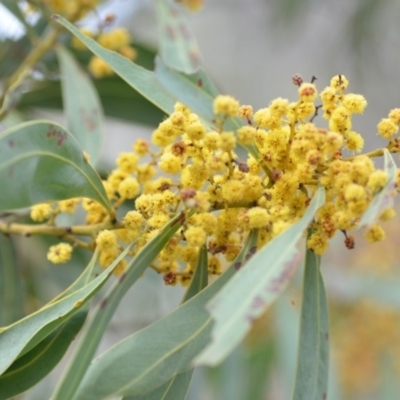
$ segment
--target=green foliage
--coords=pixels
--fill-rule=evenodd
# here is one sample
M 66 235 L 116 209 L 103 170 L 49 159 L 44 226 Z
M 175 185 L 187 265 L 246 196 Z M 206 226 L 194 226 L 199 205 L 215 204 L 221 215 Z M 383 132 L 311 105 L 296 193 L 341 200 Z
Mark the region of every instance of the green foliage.
M 181 10 L 172 0 L 155 0 L 160 48 L 152 71 L 152 51 L 148 52 L 144 66 L 102 46 L 96 41 L 84 35 L 73 23 L 58 15 L 39 40 L 40 53 L 28 53 L 29 41 L 34 42 L 43 30 L 41 24 L 30 26 L 15 2 L 5 0 L 4 4 L 25 26 L 28 36 L 18 42 L 26 59 L 21 65 L 12 59 L 10 66 L 0 66 L 0 77 L 5 79 L 0 115 L 5 130 L 0 134 L 0 228 L 4 233 L 32 235 L 27 227 L 36 227 L 35 233 L 51 234 L 70 241 L 70 232 L 91 238 L 73 241 L 73 245 L 95 252 L 92 259 L 70 286 L 36 311 L 28 313 L 23 300 L 32 294 L 20 283 L 19 257 L 16 240 L 0 234 L 0 400 L 18 396 L 44 379 L 61 361 L 75 337 L 80 334 L 78 343 L 52 395 L 52 400 L 96 400 L 116 397 L 126 400 L 183 400 L 187 398 L 195 367 L 203 365 L 217 367 L 206 371 L 221 380 L 216 391 L 221 398 L 261 400 L 272 371 L 280 360 L 285 369 L 284 378 L 294 379 L 292 399 L 297 400 L 325 399 L 328 393 L 329 337 L 328 303 L 320 267 L 321 257 L 309 249 L 305 250 L 303 283 L 293 285 L 302 292 L 300 324 L 293 312 L 287 312 L 288 295 L 284 293 L 304 255 L 300 248 L 306 230 L 310 233 L 320 217 L 318 212 L 326 202 L 325 188 L 316 184 L 312 175 L 309 192 L 305 189 L 307 206 L 304 215 L 258 251 L 260 236 L 257 228 L 242 237 L 243 243 L 221 276 L 209 282 L 209 254 L 216 255 L 204 244 L 199 247 L 193 274 L 180 304 L 172 313 L 129 335 L 99 355 L 96 352 L 113 316 L 128 291 L 140 285 L 140 279 L 150 267 L 157 270 L 153 263 L 178 232 L 186 240 L 183 229 L 193 215 L 186 203 L 183 212 L 175 208 L 168 222 L 154 236 L 154 227 L 147 232 L 141 231 L 111 263 L 105 270 L 99 272 L 101 246 L 95 239 L 99 230 L 123 230 L 103 183 L 93 166 L 98 162 L 104 134 L 103 107 L 107 116 L 117 116 L 135 122 L 155 125 L 172 112 L 177 101 L 191 109 L 210 131 L 216 129 L 216 117 L 212 104 L 220 92 L 209 76 L 201 67 L 198 46 Z M 73 231 L 73 219 L 65 216 L 66 226 L 58 220 L 43 225 L 49 230 L 40 232 L 43 227 L 28 220 L 24 209 L 40 203 L 78 198 L 91 198 L 107 211 L 106 222 Z M 398 142 L 391 141 L 388 147 L 370 156 L 383 155 L 387 182 L 374 196 L 359 223 L 360 227 L 370 227 L 393 202 L 398 170 L 390 152 Z M 107 64 L 117 75 L 96 81 L 84 70 L 88 57 L 79 55 L 69 47 L 61 31 L 80 39 L 90 51 Z M 25 115 L 19 111 L 33 105 L 64 107 L 68 129 L 52 121 L 40 120 L 21 122 Z M 376 285 L 364 278 L 358 280 L 361 292 L 399 307 L 397 283 L 387 282 Z M 277 338 L 264 337 L 261 342 L 250 343 L 249 334 L 279 297 L 272 321 L 278 331 Z M 227 116 L 222 123 L 223 129 L 235 131 L 244 125 L 243 118 Z M 41 82 L 27 76 L 40 59 L 46 78 Z M 396 386 L 390 358 L 384 365 L 388 387 Z M 288 331 L 297 331 L 298 324 L 297 369 L 294 374 L 294 345 Z M 263 167 L 266 180 L 270 180 L 269 189 L 279 178 L 279 172 Z M 241 145 L 257 162 L 261 156 L 256 144 Z M 221 201 L 213 211 L 219 212 L 229 205 Z M 116 278 L 111 278 L 125 262 L 125 270 Z M 151 235 L 142 248 L 139 244 L 146 233 Z M 60 72 L 60 81 L 52 81 L 52 74 Z M 22 221 L 19 231 L 12 230 L 12 225 Z M 6 49 L 14 48 L 15 44 L 6 43 Z M 152 153 L 152 167 L 158 158 Z M 87 317 L 93 300 L 93 312 Z
M 0 134 L 0 153 L 2 157 L 0 161 L 0 185 L 9 189 L 0 193 L 0 211 L 15 210 L 51 200 L 61 200 L 81 196 L 85 196 L 96 200 L 111 212 L 111 207 L 105 193 L 101 180 L 93 168 L 86 160 L 83 153 L 76 140 L 65 128 L 53 122 L 38 120 L 17 125 L 5 131 Z
M 328 309 L 324 285 L 320 269 L 320 256 L 315 255 L 312 251 L 308 250 L 306 255 L 304 272 L 303 293 L 301 316 L 300 334 L 296 377 L 293 396 L 293 400 L 318 399 L 322 399 L 327 397 L 329 359 L 329 326 Z

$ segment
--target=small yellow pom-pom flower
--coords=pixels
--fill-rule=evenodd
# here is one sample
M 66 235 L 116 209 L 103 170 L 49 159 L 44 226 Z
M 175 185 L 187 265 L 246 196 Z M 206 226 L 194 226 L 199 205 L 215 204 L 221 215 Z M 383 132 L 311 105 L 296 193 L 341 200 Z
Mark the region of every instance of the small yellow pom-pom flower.
M 107 179 L 107 183 L 115 190 L 117 190 L 120 184 L 124 179 L 128 177 L 128 173 L 127 172 L 120 169 L 119 169 L 112 170 Z
M 257 129 L 255 127 L 251 126 L 243 126 L 237 130 L 238 139 L 239 143 L 244 145 L 249 144 L 254 144 L 256 137 L 257 133 Z
M 122 27 L 118 27 L 110 31 L 100 34 L 97 39 L 98 43 L 102 46 L 110 50 L 118 50 L 123 47 L 129 45 L 131 39 L 128 30 Z
M 248 105 L 244 105 L 240 106 L 238 114 L 239 117 L 249 119 L 251 118 L 253 114 L 253 110 L 252 106 Z
M 138 162 L 138 158 L 135 154 L 126 152 L 124 153 L 120 153 L 116 161 L 117 166 L 118 165 L 119 169 L 127 173 L 131 173 L 135 171 Z
M 367 186 L 369 188 L 375 193 L 382 189 L 386 184 L 388 179 L 388 177 L 387 173 L 382 170 L 376 170 L 369 175 Z
M 312 102 L 306 101 L 304 101 L 297 105 L 296 110 L 297 117 L 299 120 L 303 120 L 308 117 L 312 116 L 315 112 L 315 106 Z
M 142 139 L 138 139 L 133 145 L 132 147 L 135 152 L 140 156 L 143 156 L 147 154 L 149 149 L 149 143 L 146 141 Z
M 400 108 L 396 108 L 391 110 L 388 116 L 395 124 L 400 125 Z
M 283 117 L 288 112 L 289 108 L 289 101 L 286 99 L 281 98 L 277 98 L 273 100 L 269 106 L 269 109 L 271 113 L 279 117 Z
M 215 256 L 211 256 L 208 260 L 208 273 L 212 275 L 220 275 L 222 272 L 222 265 L 220 260 Z
M 70 199 L 59 201 L 58 203 L 58 207 L 61 212 L 68 213 L 74 213 L 76 209 L 77 204 L 81 201 L 80 200 L 79 198 L 72 198 L 74 199 Z
M 329 246 L 329 242 L 327 237 L 319 232 L 314 232 L 310 237 L 307 242 L 307 247 L 313 250 L 315 254 L 321 255 L 325 253 Z
M 107 251 L 112 250 L 117 248 L 117 240 L 116 236 L 114 232 L 109 230 L 102 230 L 98 235 L 96 239 L 96 243 L 98 247 L 101 251 Z
M 239 102 L 231 96 L 225 95 L 220 95 L 215 98 L 215 99 L 213 103 L 214 114 L 217 115 L 223 115 L 229 117 L 233 117 L 238 115 L 239 111 Z
M 205 243 L 206 239 L 206 233 L 202 227 L 196 227 L 192 226 L 194 227 L 190 227 L 185 231 L 184 235 L 188 244 L 191 246 L 200 246 Z
M 205 136 L 206 130 L 204 126 L 201 122 L 197 122 L 186 125 L 185 130 L 186 133 L 190 139 L 195 141 L 200 140 Z
M 343 91 L 347 88 L 349 83 L 347 79 L 344 75 L 337 75 L 333 77 L 330 82 L 330 86 L 338 91 Z
M 356 184 L 351 184 L 346 187 L 344 194 L 344 197 L 346 201 L 350 202 L 352 201 L 356 201 L 364 199 L 366 195 L 364 187 L 361 186 Z
M 132 199 L 139 195 L 140 191 L 140 187 L 138 182 L 135 178 L 131 177 L 128 177 L 123 180 L 120 184 L 118 188 L 118 192 L 122 198 L 127 199 Z
M 336 90 L 332 87 L 327 87 L 320 93 L 320 97 L 323 103 L 326 104 L 331 104 L 335 102 L 337 100 L 336 95 Z
M 387 221 L 392 219 L 396 216 L 396 212 L 393 208 L 389 207 L 390 208 L 386 208 L 381 214 L 379 218 L 382 221 Z
M 270 222 L 270 217 L 267 210 L 263 208 L 259 207 L 253 207 L 247 211 L 247 216 L 250 230 L 251 229 L 267 227 L 268 222 Z
M 351 123 L 350 114 L 348 110 L 343 106 L 338 106 L 333 112 L 331 116 L 331 118 L 329 122 L 329 126 L 332 131 L 343 132 L 351 128 Z
M 47 259 L 51 262 L 55 264 L 65 263 L 71 259 L 73 248 L 69 243 L 59 243 L 59 244 L 51 246 L 47 254 Z
M 220 145 L 221 150 L 228 152 L 234 150 L 236 146 L 236 138 L 233 132 L 222 132 L 220 135 L 221 140 Z
M 99 263 L 101 266 L 106 268 L 107 267 L 113 262 L 118 255 L 118 252 L 116 248 L 111 248 L 113 249 L 109 249 L 102 251 L 101 252 L 99 258 Z
M 318 94 L 317 90 L 315 85 L 311 83 L 304 83 L 299 87 L 298 92 L 301 100 L 305 101 L 306 102 L 312 102 L 317 98 Z
M 223 199 L 229 202 L 238 202 L 243 199 L 244 191 L 245 191 L 245 187 L 242 182 L 234 180 L 232 180 L 227 182 L 222 185 L 222 195 Z
M 140 229 L 143 227 L 145 220 L 141 213 L 137 211 L 129 211 L 125 216 L 123 219 L 123 222 L 126 228 L 131 230 L 135 230 Z
M 348 109 L 350 113 L 355 113 L 362 114 L 365 109 L 367 105 L 367 102 L 364 96 L 356 94 L 348 94 L 346 95 L 345 95 L 342 101 L 342 105 Z
M 383 138 L 389 139 L 395 134 L 396 134 L 399 128 L 393 121 L 392 119 L 388 118 L 383 118 L 378 124 L 377 126 L 378 132 Z
M 88 67 L 88 69 L 92 75 L 96 78 L 101 78 L 112 75 L 114 73 L 111 67 L 105 62 L 100 58 L 96 56 L 93 56 L 89 62 Z
M 346 147 L 351 151 L 360 152 L 363 148 L 364 144 L 364 140 L 360 134 L 356 132 L 352 131 L 350 131 L 346 133 L 345 142 Z
M 170 153 L 164 153 L 161 157 L 158 165 L 161 170 L 167 173 L 174 174 L 179 173 L 182 169 L 182 163 L 180 157 L 178 157 Z
M 41 222 L 47 219 L 51 216 L 52 212 L 52 207 L 50 204 L 45 203 L 41 204 L 35 205 L 31 207 L 30 216 L 32 220 L 37 222 Z
M 374 225 L 370 227 L 365 234 L 365 238 L 371 243 L 372 243 L 384 240 L 386 236 L 385 232 L 381 226 L 377 225 Z
M 211 151 L 213 151 L 219 148 L 220 148 L 221 142 L 221 138 L 219 133 L 217 132 L 213 131 L 206 133 L 206 134 L 203 139 L 203 143 L 206 148 Z

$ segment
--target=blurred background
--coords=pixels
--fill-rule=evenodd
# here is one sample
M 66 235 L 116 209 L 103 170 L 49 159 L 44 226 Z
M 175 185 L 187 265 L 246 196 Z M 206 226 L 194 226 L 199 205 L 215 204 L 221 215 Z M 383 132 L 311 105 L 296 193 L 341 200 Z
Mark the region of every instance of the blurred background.
M 364 135 L 366 152 L 380 145 L 375 126 L 392 108 L 400 107 L 400 77 L 397 66 L 400 60 L 400 4 L 394 0 L 302 0 L 221 0 L 207 1 L 199 12 L 186 14 L 200 49 L 204 68 L 210 75 L 222 93 L 234 95 L 242 104 L 251 104 L 255 109 L 267 106 L 274 97 L 286 97 L 291 101 L 296 100 L 297 90 L 290 78 L 298 72 L 306 81 L 316 75 L 319 89 L 323 89 L 335 74 L 344 74 L 350 81 L 349 92 L 364 94 L 369 104 L 363 116 L 354 118 L 355 129 Z M 331 332 L 331 376 L 328 400 L 400 399 L 400 280 L 397 244 L 400 229 L 396 219 L 384 225 L 388 238 L 381 244 L 367 245 L 361 234 L 356 237 L 356 248 L 350 251 L 345 248 L 342 237 L 335 238 L 322 266 L 330 302 Z M 188 400 L 271 400 L 290 399 L 296 359 L 301 292 L 300 288 L 302 271 L 301 266 L 291 285 L 280 299 L 255 325 L 245 342 L 218 368 L 202 368 L 195 372 Z M 106 132 L 102 157 L 98 166 L 101 173 L 109 172 L 119 152 L 126 151 L 138 137 L 148 137 L 164 116 L 116 76 L 95 80 L 106 114 Z M 90 255 L 79 252 L 68 266 L 55 266 L 45 261 L 45 253 L 52 240 L 39 238 L 12 238 L 18 265 L 18 289 L 12 315 L 8 316 L 3 308 L 3 322 L 35 310 L 56 295 L 76 277 Z M 168 313 L 178 305 L 183 292 L 180 287 L 165 287 L 161 277 L 149 271 L 131 291 L 119 309 L 101 346 L 99 353 L 122 338 Z M 37 67 L 25 86 L 17 107 L 1 123 L 3 128 L 21 120 L 33 118 L 50 118 L 65 124 L 56 58 L 50 53 Z M 98 13 L 101 17 L 111 13 L 115 15 L 114 25 L 127 27 L 133 35 L 133 44 L 138 54 L 136 62 L 151 70 L 157 46 L 157 24 L 152 2 L 148 0 L 109 0 L 100 5 Z M 0 80 L 6 79 L 24 57 L 29 47 L 23 26 L 5 10 L 6 1 L 0 7 Z M 47 399 L 64 365 L 60 365 L 53 373 L 22 398 L 28 400 Z M 95 26 L 99 16 L 88 16 L 81 26 Z M 75 52 L 84 67 L 90 56 L 88 52 Z M 31 16 L 36 27 L 41 23 L 39 16 Z M 320 118 L 316 122 L 325 127 L 325 121 Z

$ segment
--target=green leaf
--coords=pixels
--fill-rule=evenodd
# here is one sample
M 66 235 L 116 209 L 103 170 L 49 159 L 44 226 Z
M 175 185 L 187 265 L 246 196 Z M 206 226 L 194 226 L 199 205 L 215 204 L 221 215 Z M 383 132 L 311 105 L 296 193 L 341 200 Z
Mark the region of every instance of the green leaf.
M 151 126 L 156 126 L 165 117 L 165 113 L 160 110 L 136 91 L 118 76 L 114 75 L 106 78 L 95 80 L 94 83 L 96 90 L 101 99 L 104 110 L 106 116 L 108 116 Z M 33 107 L 38 107 L 61 110 L 62 108 L 60 81 L 45 81 L 36 86 L 35 89 L 24 94 L 20 103 L 20 108 Z
M 15 252 L 11 239 L 3 235 L 0 235 L 0 326 L 11 324 L 23 316 L 23 306 L 24 296 L 21 284 L 21 279 L 19 269 L 16 261 Z
M 0 191 L 0 211 L 29 207 L 35 204 L 52 200 L 61 200 L 76 197 L 86 197 L 94 199 L 101 204 L 112 214 L 113 210 L 107 198 L 102 182 L 96 172 L 86 160 L 76 140 L 69 132 L 59 125 L 50 121 L 38 120 L 14 126 L 0 134 L 0 187 L 7 188 L 7 190 Z
M 194 36 L 181 11 L 171 0 L 155 0 L 159 29 L 159 43 L 161 59 L 171 68 L 187 74 L 195 73 L 200 67 L 200 52 Z
M 207 248 L 204 244 L 200 249 L 196 267 L 195 271 L 190 284 L 183 298 L 182 303 L 186 302 L 200 292 L 207 286 L 208 282 L 208 255 Z
M 90 365 L 75 399 L 84 400 L 96 400 L 113 396 L 141 396 L 157 388 L 170 380 L 177 374 L 187 371 L 193 359 L 208 342 L 210 338 L 212 320 L 203 307 L 206 303 L 235 273 L 235 263 L 245 263 L 246 256 L 255 248 L 257 240 L 257 232 L 251 232 L 241 252 L 230 268 L 221 275 L 218 279 L 197 295 L 186 302 L 171 314 L 123 340 L 94 360 Z
M 168 67 L 160 57 L 156 57 L 155 64 L 155 75 L 157 79 L 166 90 L 173 96 L 188 107 L 205 121 L 211 124 L 214 118 L 213 107 L 213 101 L 216 95 L 218 95 L 218 91 L 203 71 L 199 71 L 198 73 L 191 75 L 185 75 Z
M 62 297 L 57 301 L 51 302 L 36 312 L 0 330 L 0 374 L 4 372 L 17 358 L 26 353 L 33 348 L 53 331 L 81 309 L 102 286 L 112 273 L 115 267 L 120 260 L 128 254 L 129 246 L 111 265 L 98 276 L 85 286 L 69 294 L 67 288 L 67 295 Z
M 26 354 L 17 360 L 12 365 L 0 378 L 0 400 L 7 399 L 17 395 L 27 390 L 43 379 L 60 361 L 77 334 L 83 325 L 87 314 L 87 310 L 82 310 L 73 315 L 70 319 L 60 326 Z
M 206 306 L 215 321 L 212 336 L 212 342 L 195 360 L 195 364 L 217 365 L 239 344 L 251 327 L 253 320 L 262 315 L 265 311 L 285 289 L 298 264 L 300 253 L 297 248 L 297 244 L 317 211 L 324 204 L 325 196 L 324 188 L 320 187 L 316 192 L 307 210 L 301 219 L 269 243 L 248 262 L 246 268 L 242 268 L 226 286 Z
M 391 154 L 387 149 L 383 149 L 384 153 L 384 170 L 388 175 L 388 180 L 384 188 L 375 196 L 366 212 L 364 214 L 359 224 L 359 227 L 363 227 L 368 226 L 374 223 L 385 209 L 393 206 L 393 202 L 394 196 L 396 192 L 396 187 L 397 167 L 395 162 Z
M 153 391 L 144 395 L 124 397 L 123 400 L 185 400 L 187 396 L 192 376 L 193 370 L 188 371 L 176 375 L 170 380 Z
M 13 111 L 8 112 L 6 116 L 2 119 L 0 125 L 0 129 L 1 131 L 9 128 L 22 123 L 26 121 L 26 119 L 24 115 L 20 112 L 16 110 L 11 110 Z
M 300 332 L 298 354 L 297 369 L 293 396 L 293 400 L 318 400 L 327 398 L 329 361 L 329 327 L 328 308 L 325 290 L 320 270 L 320 256 L 315 254 L 312 250 L 307 250 L 305 264 L 303 288 L 303 298 L 301 312 Z
M 175 375 L 167 382 L 156 389 L 144 395 L 145 396 L 126 397 L 122 400 L 133 400 L 137 399 L 148 400 L 154 399 L 155 400 L 161 399 L 180 400 L 186 399 L 194 369 L 187 370 L 188 371 Z M 195 271 L 190 284 L 183 298 L 182 303 L 187 301 L 201 291 L 207 286 L 208 278 L 208 254 L 206 246 L 204 244 L 200 249 L 200 250 Z
M 153 73 L 137 65 L 128 59 L 115 52 L 106 49 L 101 46 L 95 41 L 85 36 L 73 25 L 59 16 L 52 16 L 55 20 L 67 29 L 78 38 L 96 55 L 102 59 L 124 80 L 144 97 L 168 114 L 172 113 L 174 105 L 176 101 L 156 80 Z
M 86 267 L 81 274 L 73 283 L 57 296 L 50 301 L 50 304 L 56 302 L 61 299 L 64 298 L 86 286 L 90 281 L 92 281 L 96 272 L 96 268 L 99 254 L 99 250 L 97 247 L 91 259 Z
M 130 288 L 141 276 L 151 263 L 157 256 L 163 248 L 184 222 L 183 214 L 179 214 L 167 224 L 156 237 L 146 244 L 144 248 L 129 262 L 127 269 L 114 284 L 97 306 L 92 318 L 85 330 L 68 367 L 63 378 L 57 387 L 52 399 L 57 400 L 63 399 L 68 400 L 72 399 L 85 373 L 100 342 L 109 322 L 123 297 Z
M 63 103 L 67 119 L 68 128 L 78 141 L 83 149 L 90 155 L 90 160 L 94 165 L 98 161 L 101 151 L 104 133 L 103 120 L 103 112 L 99 97 L 93 84 L 86 72 L 82 70 L 77 62 L 72 55 L 64 48 L 58 45 L 57 50 L 57 54 L 60 66 L 62 87 Z

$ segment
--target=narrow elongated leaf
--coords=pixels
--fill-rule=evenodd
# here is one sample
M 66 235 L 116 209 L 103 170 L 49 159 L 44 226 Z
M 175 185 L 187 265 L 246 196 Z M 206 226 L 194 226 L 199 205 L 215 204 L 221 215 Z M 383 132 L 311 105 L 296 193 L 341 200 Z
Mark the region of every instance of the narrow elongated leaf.
M 187 396 L 192 376 L 193 371 L 191 370 L 174 376 L 173 378 L 155 390 L 149 393 L 144 395 L 124 397 L 123 400 L 185 400 Z
M 195 271 L 190 284 L 183 298 L 182 303 L 187 301 L 201 291 L 207 286 L 208 280 L 208 254 L 207 249 L 204 244 L 200 249 L 196 267 Z
M 312 250 L 307 250 L 304 274 L 303 291 L 303 298 L 301 312 L 300 333 L 296 376 L 293 396 L 293 400 L 319 400 L 327 398 L 329 361 L 329 328 L 328 309 L 324 285 L 320 270 L 320 256 L 315 254 Z
M 254 251 L 257 240 L 257 232 L 251 232 L 241 252 L 230 268 L 209 286 L 169 315 L 121 341 L 92 362 L 78 391 L 76 399 L 81 400 L 96 400 L 113 396 L 138 396 L 143 395 L 169 381 L 177 374 L 187 371 L 192 360 L 209 341 L 212 322 L 211 318 L 204 308 L 205 303 L 235 274 L 235 264 L 240 263 L 245 263 L 247 255 Z
M 206 80 L 206 74 L 202 71 L 192 75 L 185 75 L 168 67 L 160 57 L 156 57 L 155 64 L 155 75 L 157 79 L 166 90 L 183 103 L 204 120 L 210 123 L 214 120 L 213 107 L 213 101 L 218 92 L 209 79 Z M 208 82 L 208 86 L 203 86 L 203 82 Z
M 79 277 L 67 288 L 57 296 L 50 301 L 51 304 L 79 290 L 85 286 L 93 279 L 96 269 L 99 254 L 99 250 L 97 247 L 90 261 Z
M 392 156 L 388 150 L 384 148 L 384 170 L 388 175 L 388 180 L 384 188 L 375 196 L 366 212 L 364 214 L 359 224 L 359 227 L 369 226 L 375 222 L 386 208 L 393 206 L 393 201 L 395 193 L 395 189 L 397 173 L 397 167 L 395 162 Z
M 184 222 L 183 214 L 179 214 L 164 227 L 161 232 L 144 247 L 129 263 L 126 270 L 115 284 L 111 288 L 99 304 L 79 343 L 65 374 L 62 380 L 58 386 L 52 399 L 57 400 L 65 399 L 69 400 L 73 397 L 98 346 L 110 320 L 123 297 L 130 288 L 143 273 L 157 256 L 163 248 Z
M 184 73 L 189 74 L 195 73 L 200 67 L 200 52 L 194 36 L 181 11 L 171 0 L 155 0 L 159 29 L 159 44 L 161 57 L 169 67 Z
M 67 119 L 68 128 L 78 141 L 83 149 L 90 155 L 91 162 L 95 164 L 100 156 L 103 140 L 104 133 L 103 120 L 103 112 L 99 97 L 93 83 L 74 58 L 65 48 L 59 46 L 57 49 L 57 54 L 60 66 L 62 90 L 63 104 Z
M 187 395 L 194 370 L 190 369 L 188 371 L 175 375 L 168 381 L 160 387 L 142 396 L 127 397 L 122 400 L 133 400 L 137 399 L 148 400 L 168 399 L 173 400 L 185 400 Z M 200 250 L 199 256 L 194 274 L 190 284 L 183 298 L 182 303 L 186 302 L 193 297 L 207 286 L 208 278 L 208 254 L 206 246 L 204 244 Z
M 269 243 L 249 261 L 246 268 L 242 268 L 228 284 L 210 302 L 207 307 L 215 321 L 212 335 L 213 339 L 211 344 L 196 358 L 195 364 L 215 365 L 222 361 L 240 342 L 249 330 L 254 319 L 260 316 L 266 309 L 285 289 L 298 264 L 300 253 L 297 248 L 297 244 L 317 211 L 324 202 L 325 198 L 324 188 L 320 187 L 316 192 L 312 201 L 304 215 L 299 221 Z
M 11 398 L 27 390 L 43 379 L 60 361 L 77 334 L 83 325 L 87 314 L 86 309 L 78 312 L 65 322 L 31 350 L 15 362 L 0 378 L 0 400 Z
M 85 36 L 73 25 L 61 17 L 55 15 L 54 19 L 62 25 L 78 38 L 95 54 L 106 62 L 118 75 L 143 96 L 162 110 L 168 114 L 173 113 L 173 107 L 176 101 L 156 80 L 153 73 L 137 65 L 128 59 L 115 52 L 106 49 L 101 46 L 95 41 Z
M 0 326 L 8 325 L 12 323 L 23 316 L 23 307 L 24 297 L 21 285 L 21 278 L 19 275 L 18 267 L 16 263 L 15 252 L 10 238 L 0 234 Z
M 35 204 L 52 200 L 61 200 L 76 197 L 89 197 L 100 203 L 109 211 L 113 212 L 112 207 L 107 198 L 102 182 L 96 172 L 86 160 L 76 140 L 69 132 L 59 125 L 50 121 L 39 120 L 14 126 L 0 134 L 0 187 L 8 189 L 0 191 L 0 211 L 28 207 Z
M 102 286 L 106 281 L 119 261 L 129 252 L 129 246 L 112 264 L 97 277 L 82 288 L 45 306 L 36 312 L 13 324 L 0 330 L 0 374 L 4 372 L 18 357 L 32 349 L 54 330 L 82 308 L 85 304 Z

